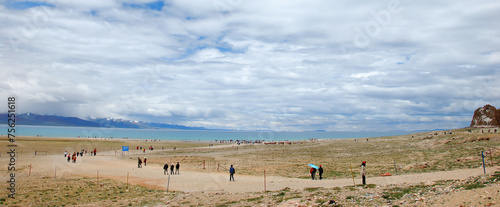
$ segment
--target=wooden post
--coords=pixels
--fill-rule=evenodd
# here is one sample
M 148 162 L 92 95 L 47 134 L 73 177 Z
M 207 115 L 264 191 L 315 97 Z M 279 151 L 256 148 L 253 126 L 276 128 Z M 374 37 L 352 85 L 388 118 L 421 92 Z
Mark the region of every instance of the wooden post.
M 492 151 L 493 150 L 489 149 L 490 154 L 490 158 L 491 166 L 493 166 L 492 155 Z
M 483 166 L 484 174 L 486 174 L 485 164 L 484 157 L 484 153 L 485 152 L 481 151 Z
M 220 163 L 218 163 L 217 168 L 217 172 L 219 172 Z
M 30 164 L 29 177 L 31 174 L 32 164 Z
M 170 173 L 168 176 L 167 189 L 167 193 L 169 191 L 169 187 L 170 177 Z
M 398 174 L 397 169 L 396 161 L 394 159 L 394 163 L 396 174 L 397 175 Z
M 268 191 L 266 189 L 266 174 L 264 169 L 264 192 Z
M 54 179 L 56 179 L 57 166 L 55 166 L 55 168 Z
M 205 169 L 205 160 L 203 160 L 203 169 Z
M 352 164 L 350 164 L 351 171 L 353 183 L 354 187 L 355 186 L 354 175 L 352 167 Z

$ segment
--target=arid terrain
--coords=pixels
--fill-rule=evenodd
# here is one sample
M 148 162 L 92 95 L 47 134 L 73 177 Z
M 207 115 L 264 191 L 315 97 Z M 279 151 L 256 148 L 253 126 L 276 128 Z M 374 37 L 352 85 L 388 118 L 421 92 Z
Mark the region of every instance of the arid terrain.
M 9 158 L 7 153 L 10 148 L 6 136 L 0 139 L 1 186 L 0 205 L 5 206 L 498 206 L 500 201 L 500 186 L 498 182 L 500 174 L 500 133 L 494 133 L 494 129 L 467 128 L 448 131 L 429 132 L 399 136 L 357 139 L 310 140 L 280 144 L 239 144 L 234 143 L 136 140 L 22 137 L 16 139 L 16 199 L 8 198 Z M 325 171 L 323 180 L 311 180 L 308 164 L 322 165 Z M 169 176 L 163 173 L 163 164 L 177 162 L 181 165 L 179 174 Z M 367 160 L 367 186 L 360 185 L 359 164 Z M 67 162 L 63 151 L 71 153 L 87 149 L 88 153 L 78 157 L 76 162 Z M 235 181 L 230 183 L 228 170 L 231 163 L 236 168 Z M 137 157 L 143 159 L 147 156 L 147 166 L 137 167 Z M 485 154 L 486 174 L 483 170 L 481 151 Z M 129 146 L 131 151 L 122 153 L 122 146 Z M 89 155 L 92 149 L 97 149 L 97 156 Z M 145 151 L 137 150 L 136 147 L 144 147 Z

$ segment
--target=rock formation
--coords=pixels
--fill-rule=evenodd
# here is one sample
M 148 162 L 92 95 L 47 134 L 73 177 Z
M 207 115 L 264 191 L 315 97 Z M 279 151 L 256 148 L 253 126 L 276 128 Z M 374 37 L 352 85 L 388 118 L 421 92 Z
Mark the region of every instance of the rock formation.
M 500 125 L 500 109 L 497 110 L 495 107 L 488 104 L 475 110 L 472 121 L 470 126 L 473 127 L 486 127 L 491 126 L 495 127 Z

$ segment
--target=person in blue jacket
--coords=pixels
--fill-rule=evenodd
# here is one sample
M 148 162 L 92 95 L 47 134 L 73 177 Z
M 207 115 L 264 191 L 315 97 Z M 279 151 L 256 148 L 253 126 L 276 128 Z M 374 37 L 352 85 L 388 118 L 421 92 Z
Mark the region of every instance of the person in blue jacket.
M 230 182 L 231 180 L 234 181 L 234 178 L 235 170 L 232 164 L 229 170 L 230 176 Z

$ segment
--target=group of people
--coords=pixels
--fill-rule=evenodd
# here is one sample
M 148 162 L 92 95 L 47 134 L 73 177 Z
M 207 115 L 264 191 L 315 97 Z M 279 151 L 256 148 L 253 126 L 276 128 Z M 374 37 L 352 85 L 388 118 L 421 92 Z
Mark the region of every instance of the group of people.
M 138 168 L 142 168 L 142 163 L 144 163 L 144 166 L 147 166 L 147 157 L 144 157 L 144 161 L 140 160 L 142 159 L 138 157 Z
M 316 180 L 316 175 L 315 175 L 318 170 L 319 174 L 319 179 L 322 180 L 323 170 L 322 166 L 320 164 L 318 169 L 314 168 L 316 167 L 311 167 L 310 172 L 312 180 Z
M 66 150 L 64 153 L 64 157 L 67 158 L 67 162 L 73 161 L 73 163 L 75 163 L 78 156 L 83 157 L 84 153 L 87 154 L 87 150 L 83 149 L 79 152 L 77 152 L 75 151 L 71 156 Z M 95 157 L 96 153 L 96 149 L 92 150 L 94 151 L 91 150 L 90 152 L 91 156 L 94 155 Z
M 321 181 L 323 177 L 322 176 L 324 171 L 321 165 L 320 164 L 318 169 L 314 168 L 316 167 L 311 167 L 310 172 L 312 180 L 316 180 L 316 172 L 319 172 L 319 178 Z M 360 166 L 360 172 L 362 179 L 362 184 L 365 185 L 366 185 L 366 161 L 362 161 L 361 165 Z
M 178 161 L 177 164 L 174 166 L 174 163 L 173 162 L 170 166 L 170 173 L 171 175 L 178 174 L 179 174 L 179 171 L 180 165 Z M 164 175 L 170 174 L 168 173 L 169 165 L 168 163 L 165 163 L 164 168 L 163 166 L 164 171 Z M 175 171 L 174 173 L 174 168 L 175 167 Z

